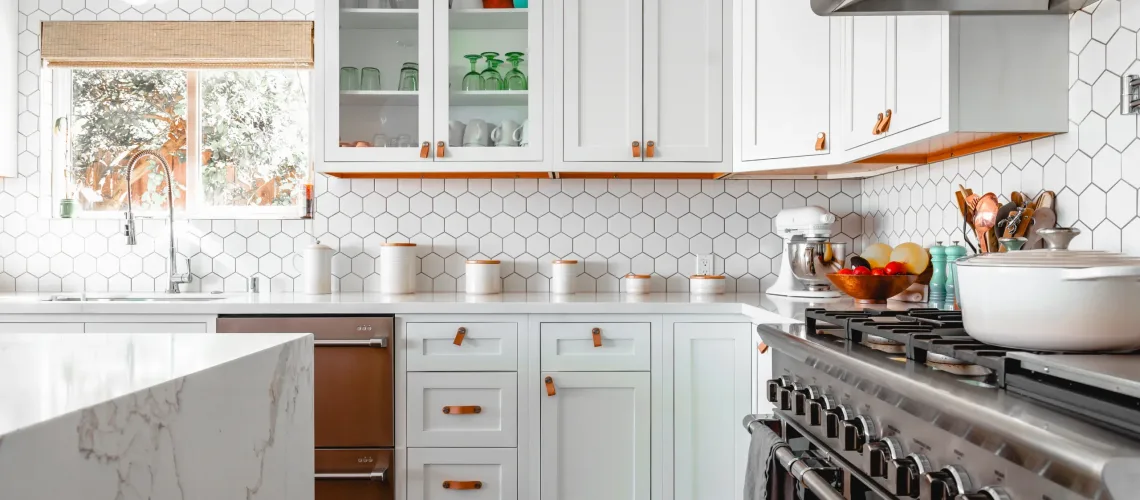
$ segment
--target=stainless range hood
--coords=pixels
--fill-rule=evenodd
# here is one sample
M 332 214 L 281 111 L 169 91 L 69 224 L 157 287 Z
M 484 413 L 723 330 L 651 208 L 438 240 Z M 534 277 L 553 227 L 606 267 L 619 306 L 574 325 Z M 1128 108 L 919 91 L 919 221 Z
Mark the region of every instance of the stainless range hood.
M 810 0 L 811 8 L 819 16 L 879 15 L 948 14 L 1024 15 L 1047 14 L 1061 14 L 1076 11 L 1099 0 Z

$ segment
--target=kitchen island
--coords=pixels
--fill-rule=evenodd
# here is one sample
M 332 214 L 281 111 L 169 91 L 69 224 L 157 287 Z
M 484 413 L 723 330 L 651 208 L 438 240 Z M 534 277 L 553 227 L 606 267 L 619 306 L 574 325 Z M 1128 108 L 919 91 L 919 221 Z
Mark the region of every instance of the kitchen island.
M 224 498 L 313 499 L 313 340 L 309 334 L 218 335 L 214 334 L 23 334 L 6 330 L 0 336 L 0 498 L 16 500 L 75 498 L 166 499 L 220 499 Z

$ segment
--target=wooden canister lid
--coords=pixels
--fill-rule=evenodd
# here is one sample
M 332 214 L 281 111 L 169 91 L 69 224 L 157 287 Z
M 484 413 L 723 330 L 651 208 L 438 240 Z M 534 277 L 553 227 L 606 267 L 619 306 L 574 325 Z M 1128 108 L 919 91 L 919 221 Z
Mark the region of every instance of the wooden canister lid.
M 577 264 L 580 262 L 577 260 L 555 260 L 551 262 L 553 263 L 551 264 Z
M 418 245 L 414 243 L 404 242 L 388 242 L 382 244 L 382 246 L 389 247 L 415 247 Z
M 474 264 L 478 265 L 487 264 L 499 264 L 502 262 L 498 260 L 467 260 L 465 264 Z
M 628 273 L 630 274 L 625 275 L 624 278 L 631 279 L 650 279 L 652 275 Z
M 692 275 L 690 279 L 698 279 L 717 280 L 721 280 L 725 279 L 725 275 Z

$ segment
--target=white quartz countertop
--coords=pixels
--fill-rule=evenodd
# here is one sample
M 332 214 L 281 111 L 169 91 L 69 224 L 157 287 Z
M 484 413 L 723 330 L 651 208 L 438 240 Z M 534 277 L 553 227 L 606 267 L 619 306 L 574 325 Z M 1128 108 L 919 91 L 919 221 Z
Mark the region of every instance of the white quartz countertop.
M 119 397 L 146 389 L 305 338 L 309 334 L 260 334 L 238 335 L 203 334 L 27 334 L 4 332 L 0 337 L 0 438 L 17 431 L 104 403 Z

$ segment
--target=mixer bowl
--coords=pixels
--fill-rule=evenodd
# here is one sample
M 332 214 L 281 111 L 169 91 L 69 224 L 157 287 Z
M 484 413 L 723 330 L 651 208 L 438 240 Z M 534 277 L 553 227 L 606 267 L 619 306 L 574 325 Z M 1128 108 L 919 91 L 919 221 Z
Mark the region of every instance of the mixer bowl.
M 817 291 L 825 291 L 830 289 L 830 282 L 827 275 L 842 269 L 847 257 L 847 243 L 809 239 L 805 241 L 788 243 L 786 250 L 793 276 L 804 284 L 808 290 Z

